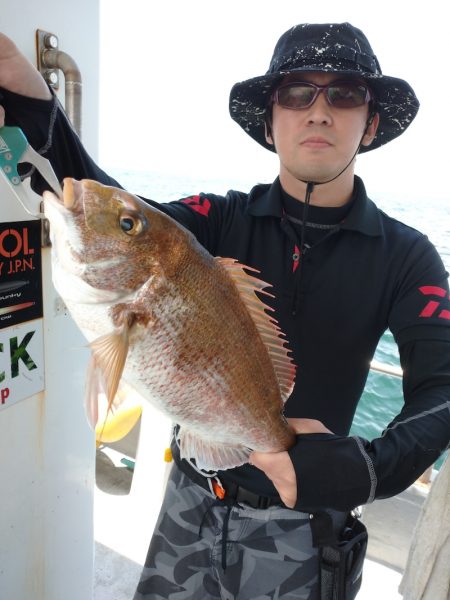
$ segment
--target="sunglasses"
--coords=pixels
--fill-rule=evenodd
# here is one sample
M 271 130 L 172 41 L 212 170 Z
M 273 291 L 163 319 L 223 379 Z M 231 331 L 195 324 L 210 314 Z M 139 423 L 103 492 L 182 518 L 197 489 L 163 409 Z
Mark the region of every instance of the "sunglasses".
M 320 93 L 323 92 L 328 103 L 332 106 L 338 108 L 355 108 L 363 105 L 369 102 L 373 97 L 369 88 L 363 83 L 355 81 L 337 81 L 321 86 L 308 82 L 300 82 L 296 81 L 282 85 L 275 90 L 272 96 L 272 100 L 282 107 L 295 110 L 298 110 L 310 107 L 315 101 Z

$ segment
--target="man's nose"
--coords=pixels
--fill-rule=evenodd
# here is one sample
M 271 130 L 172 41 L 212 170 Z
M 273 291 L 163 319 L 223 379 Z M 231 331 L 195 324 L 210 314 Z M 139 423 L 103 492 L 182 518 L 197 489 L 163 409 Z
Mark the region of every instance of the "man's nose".
M 328 123 L 332 121 L 331 112 L 331 107 L 326 97 L 326 90 L 319 90 L 318 94 L 311 106 L 305 110 L 309 111 L 308 117 L 308 121 L 315 122 L 324 122 Z

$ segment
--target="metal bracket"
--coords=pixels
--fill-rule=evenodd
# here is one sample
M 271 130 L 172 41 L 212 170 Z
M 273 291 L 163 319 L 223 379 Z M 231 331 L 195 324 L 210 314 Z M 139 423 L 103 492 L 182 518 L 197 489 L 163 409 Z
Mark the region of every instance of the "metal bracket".
M 81 139 L 81 132 L 82 78 L 79 68 L 75 60 L 67 53 L 60 50 L 58 46 L 59 44 L 58 37 L 53 33 L 41 30 L 36 30 L 36 36 L 38 69 L 46 81 L 53 89 L 58 90 L 61 76 L 60 71 L 64 77 L 65 84 L 64 88 L 65 92 L 65 111 L 77 134 Z
M 50 233 L 50 221 L 45 217 L 41 217 L 41 247 L 43 248 L 51 246 Z M 40 207 L 41 213 L 44 213 L 44 203 L 42 200 Z
M 53 33 L 37 29 L 36 34 L 37 58 L 37 68 L 49 86 L 58 91 L 60 82 L 59 70 L 55 68 L 50 68 L 45 65 L 44 55 L 47 50 L 57 50 L 59 45 L 58 37 Z

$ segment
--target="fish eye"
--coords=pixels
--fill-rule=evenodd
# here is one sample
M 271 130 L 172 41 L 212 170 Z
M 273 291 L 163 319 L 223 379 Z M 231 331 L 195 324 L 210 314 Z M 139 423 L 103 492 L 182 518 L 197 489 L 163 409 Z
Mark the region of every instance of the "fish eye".
M 138 235 L 146 228 L 147 224 L 145 217 L 141 214 L 137 212 L 133 211 L 123 211 L 119 216 L 119 224 L 121 231 L 130 236 L 134 236 Z

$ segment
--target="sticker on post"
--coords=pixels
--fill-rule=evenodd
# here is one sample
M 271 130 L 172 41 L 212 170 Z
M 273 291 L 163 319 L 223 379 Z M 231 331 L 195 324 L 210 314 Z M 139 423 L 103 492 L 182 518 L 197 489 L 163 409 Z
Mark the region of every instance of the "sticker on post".
M 0 329 L 43 317 L 42 286 L 41 246 L 40 239 L 40 221 L 24 221 L 24 222 L 0 223 Z
M 43 335 L 43 319 L 23 323 L 7 329 L 0 330 L 0 409 L 6 408 L 19 401 L 41 392 L 44 388 L 44 358 Z

